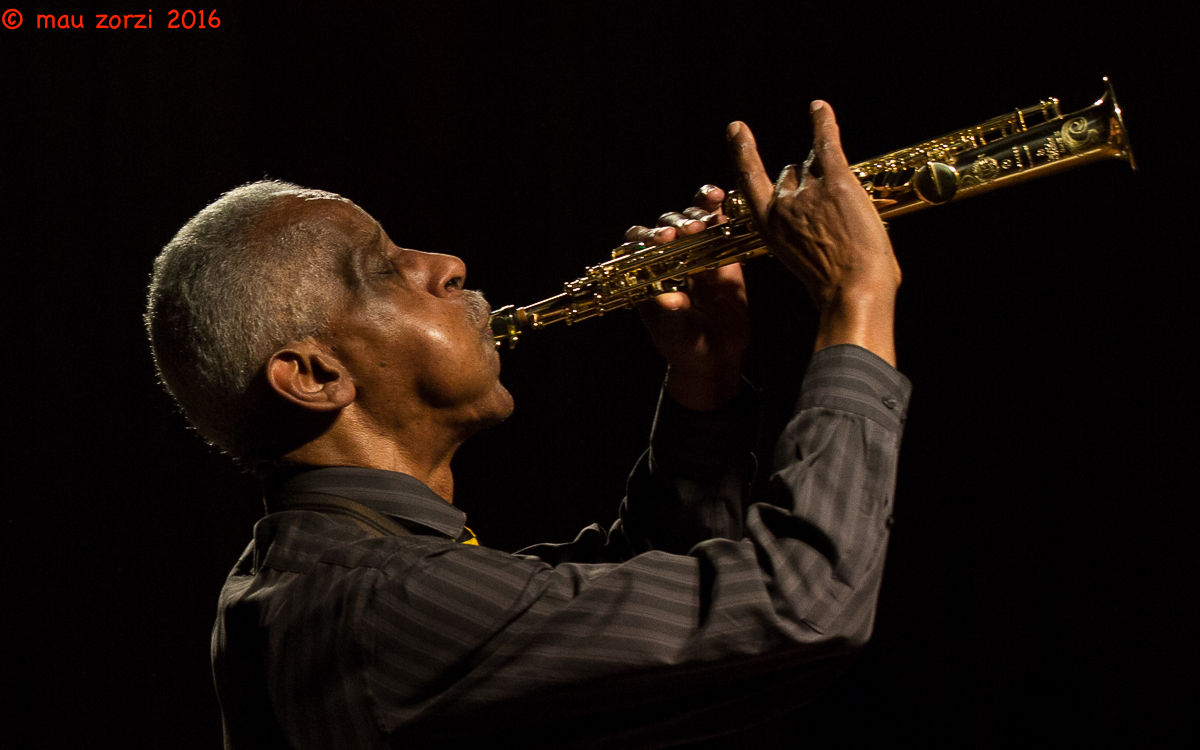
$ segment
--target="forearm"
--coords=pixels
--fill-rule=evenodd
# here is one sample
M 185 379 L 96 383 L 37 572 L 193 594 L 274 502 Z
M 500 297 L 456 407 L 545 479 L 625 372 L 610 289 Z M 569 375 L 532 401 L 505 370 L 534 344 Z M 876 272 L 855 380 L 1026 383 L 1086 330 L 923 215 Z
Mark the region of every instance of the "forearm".
M 868 636 L 888 538 L 900 438 L 911 387 L 906 379 L 878 357 L 853 346 L 830 347 L 814 355 L 802 390 L 798 412 L 781 437 L 776 452 L 776 470 L 771 482 L 773 501 L 791 516 L 785 520 L 772 509 L 755 506 L 748 520 L 748 534 L 770 548 L 783 536 L 806 541 L 801 547 L 775 551 L 792 561 L 787 565 L 776 565 L 781 590 L 799 588 L 807 593 L 796 601 L 804 606 L 803 618 L 823 632 L 839 631 L 848 637 Z
M 538 545 L 521 550 L 521 554 L 535 556 L 555 565 L 567 562 L 587 563 L 620 562 L 651 549 L 685 555 L 698 542 L 714 538 L 739 539 L 743 536 L 744 513 L 758 462 L 752 452 L 757 439 L 759 406 L 757 393 L 749 383 L 740 379 L 735 394 L 721 409 L 699 411 L 680 406 L 663 386 L 649 445 L 632 470 L 627 485 L 627 494 L 620 507 L 619 518 L 606 533 L 598 524 L 586 528 L 571 543 Z
M 752 451 L 758 432 L 758 395 L 750 384 L 738 377 L 732 396 L 725 399 L 722 408 L 703 412 L 685 407 L 670 395 L 669 382 L 660 399 L 651 440 L 651 446 L 630 476 L 626 501 L 622 504 L 621 527 L 638 552 L 654 549 L 685 555 L 698 542 L 713 538 L 740 539 L 743 534 L 743 517 L 757 463 Z
M 669 367 L 665 387 L 666 393 L 678 404 L 693 411 L 702 412 L 716 411 L 730 404 L 737 398 L 741 385 L 740 358 L 732 364 L 720 363 L 714 365 L 674 364 Z

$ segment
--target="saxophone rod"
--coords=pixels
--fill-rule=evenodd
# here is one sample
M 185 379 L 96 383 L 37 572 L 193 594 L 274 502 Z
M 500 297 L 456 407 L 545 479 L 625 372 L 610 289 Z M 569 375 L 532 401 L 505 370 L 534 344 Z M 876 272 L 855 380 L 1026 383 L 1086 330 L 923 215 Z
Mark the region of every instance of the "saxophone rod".
M 1104 77 L 1105 93 L 1090 107 L 1064 115 L 1055 98 L 993 118 L 982 123 L 850 166 L 882 217 L 888 219 L 1098 161 L 1118 158 L 1137 169 L 1122 113 L 1109 78 Z M 690 276 L 717 267 L 770 254 L 765 240 L 759 233 L 743 196 L 732 190 L 723 204 L 728 221 L 660 246 L 629 242 L 612 251 L 612 259 L 586 269 L 583 277 L 565 284 L 562 293 L 525 307 L 505 306 L 492 313 L 489 322 L 497 346 L 506 341 L 512 349 L 523 332 L 559 322 L 570 324 L 614 310 L 630 308 L 658 294 L 683 288 Z

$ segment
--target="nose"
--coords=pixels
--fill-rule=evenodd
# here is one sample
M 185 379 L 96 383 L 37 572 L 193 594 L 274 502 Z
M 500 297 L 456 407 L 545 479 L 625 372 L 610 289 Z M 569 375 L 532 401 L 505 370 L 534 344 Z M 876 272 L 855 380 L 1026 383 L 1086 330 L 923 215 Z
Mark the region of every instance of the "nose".
M 443 291 L 452 292 L 463 291 L 467 270 L 464 262 L 458 256 L 437 254 L 441 269 L 439 286 Z
M 458 257 L 451 255 L 413 251 L 419 258 L 419 262 L 424 272 L 426 288 L 428 292 L 437 296 L 446 296 L 463 290 L 466 276 L 466 267 L 463 261 Z

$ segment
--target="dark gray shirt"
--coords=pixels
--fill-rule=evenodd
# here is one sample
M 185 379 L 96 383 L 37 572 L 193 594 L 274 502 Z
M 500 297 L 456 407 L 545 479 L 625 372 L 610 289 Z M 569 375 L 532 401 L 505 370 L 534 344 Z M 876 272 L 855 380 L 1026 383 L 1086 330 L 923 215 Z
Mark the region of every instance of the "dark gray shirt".
M 747 404 L 709 415 L 688 412 L 663 398 L 649 449 L 634 470 L 619 518 L 608 531 L 592 525 L 569 544 L 536 546 L 515 555 L 462 543 L 465 515 L 411 476 L 373 470 L 334 468 L 304 472 L 268 489 L 269 510 L 222 592 L 213 640 L 214 667 L 228 746 L 238 748 L 329 748 L 423 747 L 450 740 L 514 741 L 524 747 L 657 747 L 728 732 L 810 699 L 841 670 L 870 636 L 888 535 L 898 447 L 910 386 L 892 367 L 863 349 L 839 345 L 814 354 L 795 416 L 779 440 L 768 502 L 744 507 L 754 469 L 750 454 L 755 420 Z

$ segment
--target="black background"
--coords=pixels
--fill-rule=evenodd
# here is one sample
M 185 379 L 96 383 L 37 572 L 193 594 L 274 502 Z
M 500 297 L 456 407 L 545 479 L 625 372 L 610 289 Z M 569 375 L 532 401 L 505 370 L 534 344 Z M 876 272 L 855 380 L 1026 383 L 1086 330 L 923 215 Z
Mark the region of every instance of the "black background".
M 819 747 L 905 739 L 939 745 L 1164 736 L 1190 702 L 1181 686 L 1194 660 L 1195 487 L 1183 484 L 1192 456 L 1195 334 L 1190 315 L 1192 232 L 1183 233 L 1186 142 L 1189 44 L 1184 23 L 1139 6 L 1118 15 L 1078 6 L 767 4 L 391 3 L 361 7 L 273 2 L 218 8 L 219 29 L 168 29 L 169 8 L 152 3 L 153 29 L 96 30 L 96 13 L 147 12 L 142 5 L 20 2 L 24 25 L 0 31 L 3 143 L 4 390 L 10 425 L 3 510 L 5 681 L 18 694 L 6 704 L 13 746 L 69 747 L 111 737 L 128 747 L 214 748 L 221 732 L 208 666 L 208 637 L 218 589 L 261 512 L 256 483 L 194 437 L 157 384 L 139 320 L 152 259 L 189 216 L 230 187 L 267 176 L 346 194 L 379 219 L 400 245 L 461 255 L 493 304 L 535 302 L 606 256 L 627 227 L 685 205 L 701 183 L 733 184 L 722 129 L 733 118 L 752 124 L 771 172 L 808 153 L 808 100 L 819 97 L 834 104 L 850 160 L 863 159 L 1057 95 L 1068 111 L 1091 104 L 1112 76 L 1131 128 L 1140 171 L 1113 161 L 893 221 L 891 235 L 905 273 L 897 320 L 901 368 L 916 384 L 898 483 L 896 523 L 873 644 L 827 698 L 744 738 Z M 634 314 L 623 314 L 529 337 L 504 358 L 504 379 L 517 400 L 517 415 L 459 452 L 457 501 L 483 539 L 502 549 L 571 536 L 583 524 L 611 521 L 628 467 L 643 447 L 663 368 Z M 802 289 L 773 260 L 747 267 L 756 333 L 747 374 L 765 390 L 764 456 L 797 392 L 815 322 Z M 82 13 L 86 29 L 35 29 L 37 13 Z

